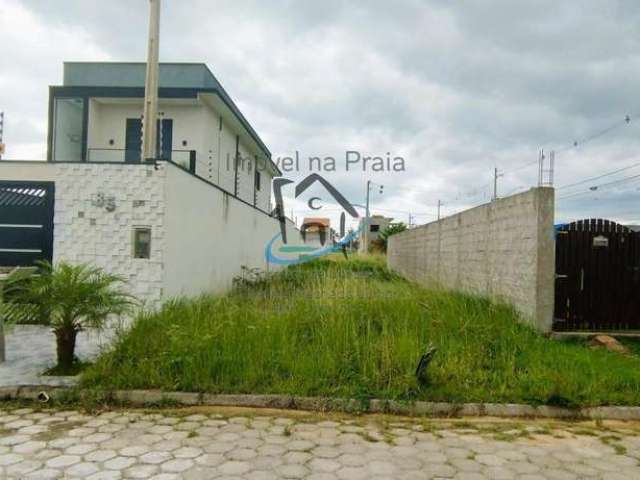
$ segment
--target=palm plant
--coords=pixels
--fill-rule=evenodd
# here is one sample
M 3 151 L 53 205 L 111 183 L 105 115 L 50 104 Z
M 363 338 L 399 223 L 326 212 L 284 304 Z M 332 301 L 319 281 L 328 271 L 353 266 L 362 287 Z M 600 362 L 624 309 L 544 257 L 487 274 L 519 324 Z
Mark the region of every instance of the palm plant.
M 20 279 L 7 286 L 17 301 L 37 305 L 41 313 L 40 322 L 51 327 L 56 337 L 58 367 L 63 370 L 71 367 L 75 360 L 76 334 L 88 327 L 103 328 L 109 315 L 120 315 L 130 312 L 135 303 L 135 298 L 123 290 L 124 280 L 119 276 L 107 273 L 102 269 L 86 265 L 74 265 L 64 262 L 53 265 L 47 262 L 41 262 L 38 274 L 26 279 Z

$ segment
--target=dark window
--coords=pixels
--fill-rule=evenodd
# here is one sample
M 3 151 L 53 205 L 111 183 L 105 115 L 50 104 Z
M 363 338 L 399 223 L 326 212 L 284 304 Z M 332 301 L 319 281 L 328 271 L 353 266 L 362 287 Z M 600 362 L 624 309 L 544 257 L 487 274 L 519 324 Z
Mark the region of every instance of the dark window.
M 133 242 L 133 254 L 134 258 L 141 259 L 149 259 L 151 251 L 151 229 L 147 227 L 134 227 Z
M 370 232 L 377 232 L 379 231 L 379 227 L 381 227 L 378 225 L 370 225 Z
M 140 162 L 141 155 L 142 135 L 142 120 L 139 118 L 128 118 L 126 121 L 125 144 L 125 162 L 129 163 Z
M 159 158 L 165 160 L 171 160 L 173 133 L 173 119 L 163 119 L 158 121 L 156 144 L 156 150 L 159 154 Z
M 261 175 L 257 168 L 256 167 L 255 174 L 255 187 L 256 191 L 260 191 L 261 187 Z
M 140 162 L 141 157 L 142 135 L 143 124 L 141 118 L 128 118 L 126 121 L 125 144 L 125 162 L 132 163 Z M 171 160 L 173 129 L 173 119 L 159 119 L 157 125 L 156 151 L 158 152 L 158 159 Z

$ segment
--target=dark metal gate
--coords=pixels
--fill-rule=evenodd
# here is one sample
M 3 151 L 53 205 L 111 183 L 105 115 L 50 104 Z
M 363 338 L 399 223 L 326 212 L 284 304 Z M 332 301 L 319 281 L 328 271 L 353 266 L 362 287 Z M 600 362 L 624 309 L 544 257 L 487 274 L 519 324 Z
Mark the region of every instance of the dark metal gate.
M 0 181 L 0 267 L 25 266 L 30 266 L 39 260 L 52 260 L 53 246 L 54 185 L 52 182 L 34 182 Z
M 619 330 L 640 329 L 640 234 L 614 222 L 601 219 L 588 219 L 561 226 L 556 231 L 556 282 L 554 330 Z

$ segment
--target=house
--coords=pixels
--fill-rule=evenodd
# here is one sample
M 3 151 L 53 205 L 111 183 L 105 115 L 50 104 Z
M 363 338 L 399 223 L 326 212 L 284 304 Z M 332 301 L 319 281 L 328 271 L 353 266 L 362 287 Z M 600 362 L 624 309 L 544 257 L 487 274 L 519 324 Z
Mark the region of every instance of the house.
M 372 244 L 378 239 L 379 233 L 386 229 L 390 225 L 393 220 L 393 218 L 382 216 L 384 215 L 371 215 L 368 221 L 365 219 L 361 219 L 360 224 L 360 228 L 359 247 L 360 251 L 364 251 L 365 240 L 369 242 L 370 250 Z M 368 223 L 368 230 L 364 225 Z
M 63 85 L 50 87 L 47 162 L 0 161 L 0 266 L 29 265 L 39 259 L 93 264 L 125 277 L 138 297 L 155 306 L 168 297 L 227 289 L 243 267 L 270 269 L 264 254 L 265 245 L 280 229 L 279 221 L 271 216 L 271 182 L 281 172 L 272 161 L 270 151 L 205 64 L 160 64 L 159 73 L 158 157 L 149 162 L 140 156 L 145 72 L 145 63 L 69 63 L 65 63 Z M 294 243 L 300 234 L 289 219 L 285 224 Z
M 314 246 L 319 248 L 332 243 L 332 230 L 330 226 L 330 218 L 314 217 L 305 217 L 300 229 L 302 238 L 305 244 Z
M 280 173 L 268 149 L 206 65 L 171 63 L 159 66 L 158 145 L 159 159 L 172 161 L 244 200 L 269 212 L 271 178 Z M 48 160 L 65 162 L 140 163 L 142 120 L 146 63 L 91 63 L 65 62 L 64 67 L 63 85 L 49 87 L 49 107 Z

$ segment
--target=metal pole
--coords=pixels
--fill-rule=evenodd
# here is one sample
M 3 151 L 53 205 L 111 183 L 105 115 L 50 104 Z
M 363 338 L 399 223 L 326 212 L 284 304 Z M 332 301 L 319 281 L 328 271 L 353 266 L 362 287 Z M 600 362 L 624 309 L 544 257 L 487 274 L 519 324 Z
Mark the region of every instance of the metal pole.
M 539 159 L 539 172 L 538 187 L 542 186 L 544 173 L 543 174 L 544 168 L 544 162 L 545 158 L 543 149 L 540 150 Z
M 497 166 L 494 170 L 494 180 L 493 197 L 494 202 L 497 198 L 497 192 L 498 174 L 498 170 Z
M 159 46 L 160 14 L 160 0 L 150 0 L 150 13 L 147 64 L 145 87 L 145 93 L 143 123 L 142 154 L 144 160 L 153 160 L 157 158 L 157 118 L 158 106 Z
M 369 212 L 370 191 L 371 181 L 368 179 L 366 187 L 366 194 L 365 213 L 364 234 L 363 239 L 364 237 L 364 253 L 368 253 L 369 249 L 368 240 L 369 220 L 370 210 Z

